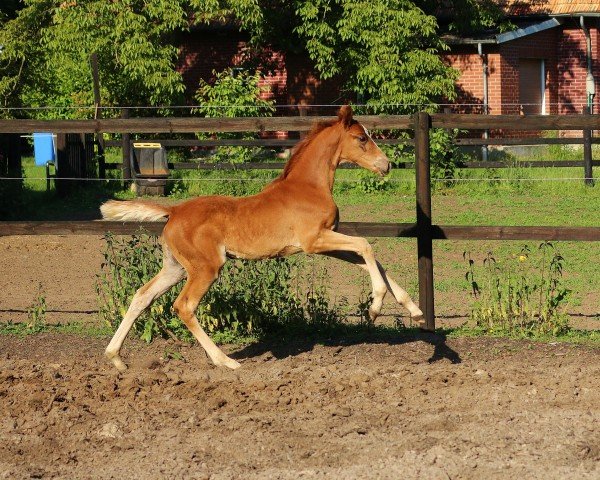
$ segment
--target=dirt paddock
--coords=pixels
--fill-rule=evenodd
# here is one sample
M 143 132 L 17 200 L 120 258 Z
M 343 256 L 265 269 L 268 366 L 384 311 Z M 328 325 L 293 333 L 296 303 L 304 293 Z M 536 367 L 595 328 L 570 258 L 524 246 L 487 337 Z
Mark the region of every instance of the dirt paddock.
M 339 340 L 323 346 L 306 341 L 252 345 L 228 350 L 243 366 L 234 372 L 212 367 L 198 346 L 183 346 L 161 341 L 148 345 L 128 340 L 123 354 L 131 369 L 120 375 L 101 357 L 107 339 L 45 333 L 30 337 L 1 336 L 0 346 L 0 478 L 63 478 L 67 479 L 118 478 L 294 479 L 299 478 L 463 479 L 478 478 L 535 479 L 600 479 L 600 350 L 591 347 L 486 339 L 446 339 L 436 336 L 400 338 L 393 341 L 346 344 Z

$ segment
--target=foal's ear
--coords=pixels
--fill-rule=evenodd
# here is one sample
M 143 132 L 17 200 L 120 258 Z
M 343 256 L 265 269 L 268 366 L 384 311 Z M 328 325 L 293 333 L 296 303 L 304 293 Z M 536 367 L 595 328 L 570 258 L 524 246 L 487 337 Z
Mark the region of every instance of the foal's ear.
M 346 129 L 349 128 L 352 123 L 353 118 L 353 114 L 352 109 L 350 105 L 342 105 L 337 113 L 339 122 L 343 124 Z

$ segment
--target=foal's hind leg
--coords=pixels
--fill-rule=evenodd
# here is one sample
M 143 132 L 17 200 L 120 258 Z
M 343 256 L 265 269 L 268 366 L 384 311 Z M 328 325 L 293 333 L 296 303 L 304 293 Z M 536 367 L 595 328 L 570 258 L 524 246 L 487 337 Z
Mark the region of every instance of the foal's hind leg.
M 385 283 L 387 288 L 393 295 L 398 303 L 404 306 L 410 313 L 412 320 L 416 322 L 420 325 L 424 325 L 423 313 L 410 297 L 407 292 L 398 285 L 387 273 L 380 263 L 376 261 L 380 273 Z M 354 252 L 344 251 L 334 251 L 330 252 L 325 252 L 322 254 L 328 256 L 355 264 L 364 270 L 368 271 L 368 269 L 363 258 Z
M 188 280 L 181 293 L 174 304 L 175 311 L 204 349 L 215 365 L 220 366 L 225 366 L 231 369 L 235 369 L 241 366 L 239 363 L 229 357 L 219 349 L 201 327 L 195 315 L 196 310 L 200 301 L 217 277 L 221 265 L 215 266 L 205 265 L 199 268 L 188 268 Z
M 112 362 L 119 371 L 125 371 L 127 367 L 120 357 L 119 352 L 124 341 L 135 321 L 144 310 L 157 298 L 163 294 L 170 288 L 183 279 L 185 275 L 185 271 L 181 265 L 174 259 L 166 244 L 163 248 L 163 266 L 161 270 L 154 278 L 139 289 L 136 293 L 123 320 L 106 349 L 105 354 Z
M 321 230 L 315 240 L 314 238 L 310 244 L 303 246 L 306 253 L 318 253 L 322 254 L 334 251 L 348 252 L 353 253 L 361 257 L 370 276 L 372 284 L 373 300 L 369 310 L 369 315 L 373 321 L 380 313 L 385 295 L 387 292 L 388 287 L 378 267 L 373 251 L 372 247 L 366 239 L 359 237 L 354 237 L 345 235 L 329 230 Z

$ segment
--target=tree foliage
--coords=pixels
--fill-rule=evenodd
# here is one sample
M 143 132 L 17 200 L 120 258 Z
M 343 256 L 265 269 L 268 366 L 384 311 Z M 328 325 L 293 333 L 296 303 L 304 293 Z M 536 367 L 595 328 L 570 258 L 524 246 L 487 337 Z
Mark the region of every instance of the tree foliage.
M 346 80 L 346 87 L 372 104 L 423 104 L 442 97 L 453 98 L 455 74 L 453 70 L 444 65 L 438 54 L 446 48 L 438 37 L 436 17 L 426 14 L 410 0 L 338 0 L 334 2 L 327 0 L 307 0 L 298 3 L 297 13 L 301 21 L 295 30 L 305 42 L 308 51 L 323 78 L 339 75 Z
M 72 107 L 93 104 L 89 58 L 92 53 L 97 53 L 101 75 L 102 97 L 106 104 L 142 105 L 168 103 L 184 90 L 181 77 L 175 70 L 178 49 L 168 41 L 172 32 L 187 27 L 186 12 L 187 3 L 183 0 L 116 0 L 109 2 L 102 0 L 82 0 L 66 2 L 53 0 L 25 0 L 25 7 L 19 11 L 15 19 L 5 22 L 0 33 L 0 44 L 3 48 L 0 58 L 0 72 L 4 75 L 0 85 L 0 96 L 7 105 L 18 101 L 29 106 L 51 105 L 65 107 L 62 116 L 73 115 Z
M 460 33 L 475 34 L 487 29 L 497 28 L 502 31 L 513 27 L 506 19 L 502 7 L 502 3 L 497 0 L 423 0 L 421 6 L 425 11 L 436 15 L 440 20 L 440 27 L 446 31 L 452 33 Z
M 366 100 L 373 105 L 390 104 L 423 104 L 443 98 L 453 98 L 456 73 L 440 61 L 439 54 L 447 48 L 440 38 L 440 29 L 434 14 L 444 5 L 450 4 L 462 14 L 451 17 L 448 29 L 488 27 L 498 21 L 499 16 L 489 7 L 491 0 L 325 0 L 24 0 L 5 0 L 0 8 L 0 102 L 6 106 L 60 106 L 65 108 L 52 116 L 73 117 L 90 115 L 90 110 L 77 110 L 77 106 L 91 106 L 93 101 L 89 56 L 95 52 L 98 56 L 104 105 L 166 105 L 181 101 L 184 87 L 181 75 L 177 72 L 178 34 L 196 24 L 221 22 L 236 25 L 248 35 L 250 47 L 260 52 L 266 45 L 282 52 L 306 53 L 323 79 L 336 77 L 346 90 L 346 97 Z
M 227 69 L 222 72 L 213 71 L 214 80 L 211 84 L 201 78 L 195 98 L 199 105 L 194 111 L 205 117 L 257 117 L 271 116 L 275 109 L 273 100 L 262 98 L 265 89 L 260 84 L 260 72 L 251 73 L 244 71 L 237 73 L 232 69 Z

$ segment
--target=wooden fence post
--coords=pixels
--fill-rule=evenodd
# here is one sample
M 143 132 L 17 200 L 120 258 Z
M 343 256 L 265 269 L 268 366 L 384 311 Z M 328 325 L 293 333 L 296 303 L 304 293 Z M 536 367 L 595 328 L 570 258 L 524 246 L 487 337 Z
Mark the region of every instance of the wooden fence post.
M 122 155 L 123 161 L 122 165 L 123 173 L 123 181 L 131 180 L 132 177 L 131 172 L 131 162 L 130 157 L 131 151 L 130 138 L 131 138 L 129 133 L 123 133 L 122 138 Z M 129 111 L 126 107 L 121 110 L 121 118 L 129 118 Z
M 432 234 L 430 170 L 430 134 L 431 119 L 429 114 L 425 112 L 419 112 L 415 117 L 415 156 L 416 190 L 417 235 L 418 253 L 419 305 L 424 314 L 425 320 L 425 330 L 435 331 L 434 298 L 433 265 L 432 255 L 433 251 Z
M 12 178 L 12 180 L 0 180 L 0 219 L 4 220 L 17 212 L 22 206 L 22 198 L 23 180 L 19 178 L 23 176 L 22 170 L 21 139 L 19 134 L 9 134 L 0 134 L 0 177 L 5 177 Z
M 585 185 L 594 186 L 592 167 L 592 131 L 586 128 L 583 132 L 583 136 L 584 170 Z M 584 109 L 584 114 L 590 114 L 590 107 L 586 106 Z

